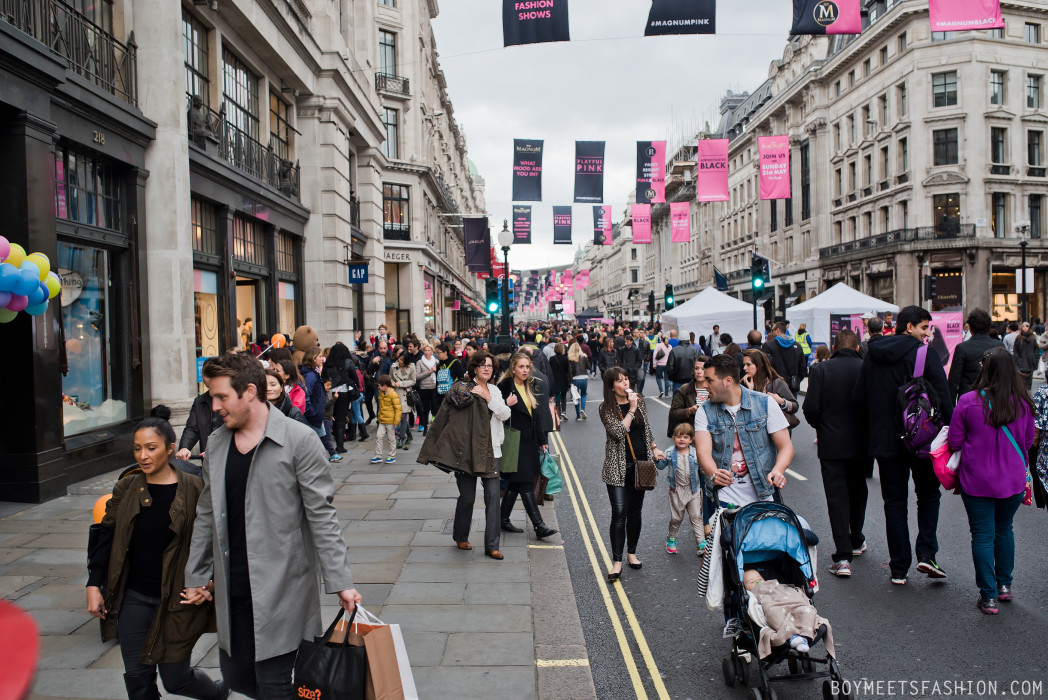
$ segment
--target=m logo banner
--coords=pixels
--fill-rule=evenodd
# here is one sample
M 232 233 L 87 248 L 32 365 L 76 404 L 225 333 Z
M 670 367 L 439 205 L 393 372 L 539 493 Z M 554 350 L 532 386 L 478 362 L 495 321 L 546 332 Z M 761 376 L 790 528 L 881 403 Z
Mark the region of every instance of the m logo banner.
M 632 240 L 634 244 L 648 244 L 652 243 L 651 229 L 651 204 L 635 204 L 631 206 L 632 230 Z
M 760 192 L 760 199 L 767 200 L 787 199 L 791 198 L 790 176 L 790 149 L 788 136 L 758 137 Z
M 700 139 L 698 143 L 697 156 L 697 176 L 696 181 L 697 201 L 702 202 L 729 201 L 728 174 L 728 161 L 729 139 Z
M 593 206 L 594 236 L 594 244 L 599 245 L 612 245 L 612 239 L 611 206 Z
M 929 0 L 929 9 L 931 30 L 936 32 L 974 30 L 1001 28 L 1005 26 L 1000 7 L 1000 0 Z
M 576 141 L 575 189 L 574 202 L 579 203 L 598 203 L 603 201 L 603 185 L 605 150 L 605 141 Z
M 570 41 L 568 9 L 568 0 L 503 0 L 503 14 L 504 46 L 509 46 L 536 43 Z
M 650 9 L 644 36 L 687 34 L 715 34 L 716 0 L 654 0 Z
M 665 177 L 666 145 L 665 141 L 646 142 L 637 142 L 637 175 L 636 198 L 638 204 L 665 203 Z
M 553 206 L 554 232 L 554 244 L 566 244 L 570 245 L 572 242 L 572 206 Z
M 532 207 L 529 205 L 515 205 L 513 208 L 513 224 L 514 242 L 518 244 L 531 244 L 531 229 Z
M 471 273 L 489 275 L 491 271 L 490 242 L 490 231 L 487 217 L 463 218 L 463 227 L 467 268 Z
M 536 201 L 541 201 L 542 166 L 543 140 L 532 140 L 514 139 L 514 159 L 512 187 L 512 198 L 513 202 Z
M 860 0 L 794 0 L 794 14 L 791 35 L 860 34 L 862 30 Z
M 671 238 L 671 242 L 677 243 L 682 242 L 690 242 L 690 204 L 687 202 L 675 202 L 670 204 Z

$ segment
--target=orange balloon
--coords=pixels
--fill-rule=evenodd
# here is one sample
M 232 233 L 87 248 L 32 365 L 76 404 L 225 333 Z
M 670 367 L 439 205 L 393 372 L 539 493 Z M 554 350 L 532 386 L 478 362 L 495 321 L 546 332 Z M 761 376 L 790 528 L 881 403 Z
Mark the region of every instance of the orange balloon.
M 93 508 L 93 523 L 100 523 L 106 511 L 106 505 L 112 497 L 112 494 L 108 494 L 98 499 Z
M 278 348 L 282 348 L 286 346 L 287 342 L 286 337 L 282 334 L 274 334 L 271 338 L 271 346 Z

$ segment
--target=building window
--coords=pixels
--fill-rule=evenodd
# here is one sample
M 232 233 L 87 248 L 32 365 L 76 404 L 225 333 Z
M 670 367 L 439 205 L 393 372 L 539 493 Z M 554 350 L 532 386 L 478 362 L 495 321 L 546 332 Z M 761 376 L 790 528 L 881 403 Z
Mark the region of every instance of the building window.
M 899 205 L 900 220 L 901 226 L 904 229 L 908 228 L 909 222 L 909 210 L 908 201 L 902 201 Z
M 990 100 L 991 104 L 1000 106 L 1004 104 L 1005 100 L 1005 72 L 993 70 L 990 76 Z
M 957 103 L 957 75 L 956 71 L 952 71 L 944 73 L 933 74 L 933 107 L 955 106 Z
M 228 49 L 223 50 L 223 94 L 227 107 L 226 118 L 228 123 L 255 141 L 259 141 L 258 77 L 248 69 L 244 63 Z
M 872 62 L 870 58 L 867 58 L 863 63 L 863 77 L 867 78 L 871 75 L 872 69 Z
M 793 215 L 792 198 L 788 198 L 784 200 L 784 226 L 789 227 L 793 225 Z
M 876 124 L 872 117 L 872 113 L 870 105 L 865 105 L 862 109 L 862 114 L 864 129 L 864 131 L 867 137 L 872 137 L 875 132 Z
M 889 147 L 885 146 L 880 149 L 880 169 L 882 180 L 887 180 L 890 175 L 890 170 Z
M 949 31 L 945 32 L 932 32 L 932 42 L 939 42 L 944 41 L 955 38 L 958 32 L 954 31 Z
M 889 124 L 889 104 L 887 95 L 886 94 L 879 97 L 879 108 L 882 127 L 886 128 Z
M 778 230 L 778 223 L 777 200 L 770 200 L 770 231 L 774 232 Z
M 183 7 L 182 12 L 182 23 L 186 77 L 186 93 L 189 98 L 196 96 L 201 98 L 205 106 L 209 106 L 209 71 L 207 31 L 203 24 Z
M 801 221 L 808 221 L 811 217 L 811 178 L 810 155 L 810 144 L 806 141 L 800 147 L 801 187 Z
M 880 208 L 880 217 L 881 231 L 886 232 L 890 230 L 890 208 L 887 206 L 885 206 Z
M 380 73 L 391 76 L 397 76 L 396 37 L 396 33 L 384 30 L 379 30 L 379 54 Z
M 62 378 L 64 436 L 76 435 L 127 420 L 126 391 L 116 364 L 110 338 L 115 336 L 111 332 L 121 327 L 114 319 L 110 293 L 118 288 L 113 276 L 111 254 L 103 249 L 58 241 L 55 268 L 62 279 L 63 287 L 75 288 L 78 293 L 67 302 L 65 292 L 60 309 L 64 333 L 68 370 Z
M 379 5 L 390 7 L 395 7 L 396 5 L 395 0 L 379 0 Z
M 906 51 L 908 46 L 907 41 L 907 34 L 904 32 L 898 36 L 897 42 L 898 46 L 898 53 L 902 53 Z
M 289 122 L 289 105 L 281 100 L 274 92 L 270 94 L 270 144 L 277 156 L 283 160 L 291 160 L 290 139 L 291 128 Z
M 398 111 L 394 109 L 384 108 L 383 113 L 383 122 L 385 126 L 385 131 L 386 137 L 383 146 L 383 152 L 388 159 L 399 159 L 398 134 Z
M 638 252 L 636 248 L 631 248 L 631 260 L 637 260 L 638 258 Z
M 836 245 L 840 245 L 843 241 L 843 223 L 839 221 L 834 223 L 833 244 Z
M 263 228 L 259 223 L 239 215 L 235 215 L 233 221 L 233 259 L 261 266 L 267 266 L 266 251 Z
M 1000 238 L 1005 238 L 1007 231 L 1007 203 L 1008 195 L 1005 193 L 993 193 L 991 196 L 992 220 L 992 227 L 995 237 Z
M 949 233 L 959 229 L 960 206 L 960 193 L 933 195 L 933 219 L 938 233 Z
M 1038 167 L 1043 166 L 1045 162 L 1044 158 L 1043 143 L 1043 132 L 1039 131 L 1027 131 L 1027 153 L 1028 165 Z
M 833 129 L 835 150 L 838 152 L 842 150 L 841 133 L 841 127 L 839 123 L 833 125 Z
M 192 229 L 192 245 L 195 252 L 211 255 L 219 255 L 217 220 L 215 208 L 208 203 L 194 197 L 191 201 Z
M 867 237 L 872 236 L 873 232 L 873 216 L 872 212 L 867 212 L 863 214 L 863 229 L 862 234 Z
M 888 62 L 888 47 L 886 46 L 881 47 L 879 54 L 880 56 L 880 66 L 885 66 Z
M 908 113 L 908 98 L 907 87 L 905 83 L 897 85 L 898 106 L 900 119 L 906 117 Z
M 847 124 L 849 143 L 849 145 L 854 145 L 856 141 L 855 116 L 849 115 L 846 120 Z
M 853 88 L 855 84 L 855 71 L 849 71 L 847 78 L 848 82 L 848 87 Z
M 1042 103 L 1041 96 L 1041 76 L 1037 75 L 1027 75 L 1026 88 L 1027 108 L 1032 109 L 1039 109 Z
M 872 185 L 873 181 L 873 167 L 872 154 L 868 154 L 864 156 L 864 172 L 863 183 L 866 187 Z
M 215 271 L 193 268 L 193 289 L 195 333 L 195 357 L 199 360 L 220 355 L 219 338 L 218 275 Z M 204 391 L 206 388 L 201 381 L 198 385 L 198 391 Z
M 1004 28 L 993 28 L 988 30 L 987 31 L 987 38 L 1004 39 Z
M 1026 43 L 1037 44 L 1041 43 L 1041 28 L 1040 24 L 1034 23 L 1026 23 L 1025 27 L 1024 35 Z
M 410 240 L 410 191 L 408 186 L 386 183 L 383 186 L 384 238 L 388 240 Z
M 1043 229 L 1043 195 L 1039 194 L 1030 194 L 1029 200 L 1030 237 L 1038 239 L 1042 237 Z
M 840 197 L 843 192 L 843 179 L 842 170 L 839 168 L 835 170 L 835 189 L 834 193 L 836 197 Z
M 1006 154 L 1007 128 L 992 127 L 991 130 L 991 162 L 995 164 L 1002 164 L 1007 162 Z
M 901 138 L 899 141 L 899 167 L 900 173 L 908 172 L 909 168 L 908 151 L 908 138 Z
M 835 97 L 840 97 L 841 93 L 841 84 L 840 80 L 836 80 L 834 84 L 834 93 Z
M 277 245 L 277 255 L 276 259 L 278 271 L 283 273 L 296 274 L 295 238 L 291 234 L 282 233 L 278 236 Z
M 635 267 L 631 271 L 631 283 L 636 284 L 639 282 L 638 271 Z
M 55 149 L 55 174 L 56 218 L 67 220 L 116 231 L 122 231 L 124 204 L 123 182 L 118 170 L 99 158 L 79 153 L 59 144 Z
M 849 192 L 855 192 L 857 185 L 857 174 L 856 163 L 853 161 L 848 164 L 849 174 Z
M 933 131 L 934 163 L 935 166 L 949 165 L 954 165 L 958 164 L 958 128 Z

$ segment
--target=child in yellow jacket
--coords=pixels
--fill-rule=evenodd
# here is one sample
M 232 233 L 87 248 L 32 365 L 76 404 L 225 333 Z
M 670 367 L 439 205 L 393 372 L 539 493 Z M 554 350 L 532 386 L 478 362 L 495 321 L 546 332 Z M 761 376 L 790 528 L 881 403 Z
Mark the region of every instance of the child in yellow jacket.
M 401 407 L 399 398 L 392 386 L 390 375 L 384 374 L 377 377 L 376 382 L 378 393 L 378 407 L 375 456 L 369 462 L 378 463 L 384 461 L 388 464 L 395 463 L 396 447 L 396 429 L 401 420 Z M 388 450 L 388 457 L 383 458 L 385 446 Z

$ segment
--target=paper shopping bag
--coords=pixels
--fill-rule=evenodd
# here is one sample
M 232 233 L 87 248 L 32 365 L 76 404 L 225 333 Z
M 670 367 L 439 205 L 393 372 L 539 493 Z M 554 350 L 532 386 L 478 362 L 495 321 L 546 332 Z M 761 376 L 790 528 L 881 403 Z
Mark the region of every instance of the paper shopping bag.
M 380 626 L 365 636 L 365 646 L 368 651 L 369 659 L 366 694 L 366 700 L 419 700 L 399 624 Z

